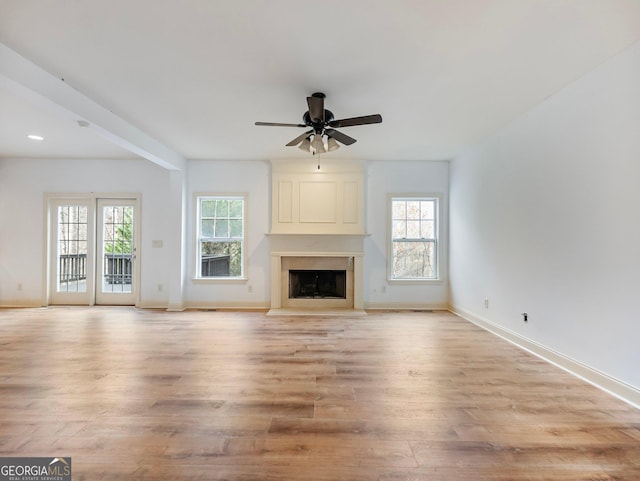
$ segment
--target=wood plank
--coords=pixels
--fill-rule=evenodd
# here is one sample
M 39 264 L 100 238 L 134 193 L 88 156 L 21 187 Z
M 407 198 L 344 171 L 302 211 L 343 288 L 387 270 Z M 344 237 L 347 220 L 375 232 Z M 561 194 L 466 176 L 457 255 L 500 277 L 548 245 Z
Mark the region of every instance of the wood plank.
M 117 307 L 58 307 L 43 309 L 0 309 L 0 456 L 72 456 L 75 480 L 267 480 L 442 481 L 595 480 L 640 479 L 640 415 L 639 411 L 448 312 L 372 312 L 366 317 L 267 317 L 264 312 L 192 311 L 180 313 Z

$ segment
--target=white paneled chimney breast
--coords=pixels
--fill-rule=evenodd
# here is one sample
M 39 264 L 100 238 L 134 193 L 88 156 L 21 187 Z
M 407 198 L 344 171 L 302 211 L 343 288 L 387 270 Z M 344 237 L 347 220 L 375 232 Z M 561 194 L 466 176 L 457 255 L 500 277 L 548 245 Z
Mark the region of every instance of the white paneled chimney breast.
M 352 314 L 363 314 L 363 241 L 366 234 L 364 220 L 364 165 L 359 162 L 335 161 L 322 161 L 321 169 L 317 169 L 317 164 L 306 159 L 297 161 L 272 161 L 272 205 L 271 230 L 269 234 L 271 253 L 271 314 L 282 314 L 288 311 L 318 313 L 340 310 Z M 308 295 L 301 298 L 293 295 L 289 284 L 292 271 L 310 271 L 304 278 L 313 278 L 311 271 L 316 272 L 315 277 L 325 277 L 317 272 L 346 271 L 346 295 L 342 298 Z

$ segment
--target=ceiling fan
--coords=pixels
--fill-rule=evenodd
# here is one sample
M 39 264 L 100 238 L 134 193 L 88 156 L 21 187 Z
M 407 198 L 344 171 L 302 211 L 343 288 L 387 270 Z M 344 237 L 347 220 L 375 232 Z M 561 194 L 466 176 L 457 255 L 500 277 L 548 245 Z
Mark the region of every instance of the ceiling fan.
M 382 123 L 382 116 L 378 114 L 335 120 L 332 112 L 324 108 L 325 94 L 318 92 L 307 98 L 308 109 L 303 116 L 303 123 L 297 124 L 262 122 L 254 122 L 258 126 L 270 126 L 312 128 L 286 144 L 286 146 L 297 146 L 302 150 L 315 154 L 334 151 L 340 147 L 339 142 L 345 145 L 352 145 L 357 140 L 335 129 L 339 128 L 370 124 Z

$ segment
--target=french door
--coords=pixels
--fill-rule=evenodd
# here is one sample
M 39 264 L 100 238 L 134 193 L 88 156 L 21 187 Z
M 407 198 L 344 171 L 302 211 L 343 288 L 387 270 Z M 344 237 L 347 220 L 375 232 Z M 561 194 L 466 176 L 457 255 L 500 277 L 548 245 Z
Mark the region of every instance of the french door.
M 49 202 L 50 227 L 49 232 L 49 294 L 48 299 L 50 304 L 105 305 L 136 305 L 138 282 L 136 256 L 137 248 L 138 200 L 134 198 L 56 198 Z
M 137 279 L 134 278 L 136 256 L 135 229 L 136 210 L 134 201 L 130 199 L 97 199 L 97 227 L 96 290 L 96 304 L 121 305 L 134 305 L 136 297 Z

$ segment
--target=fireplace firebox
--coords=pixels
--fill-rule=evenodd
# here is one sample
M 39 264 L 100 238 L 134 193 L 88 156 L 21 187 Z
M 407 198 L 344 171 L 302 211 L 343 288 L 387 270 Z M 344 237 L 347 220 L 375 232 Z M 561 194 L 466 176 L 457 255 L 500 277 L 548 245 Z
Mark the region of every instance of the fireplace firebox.
M 347 291 L 347 279 L 346 270 L 289 270 L 289 299 L 346 299 Z

